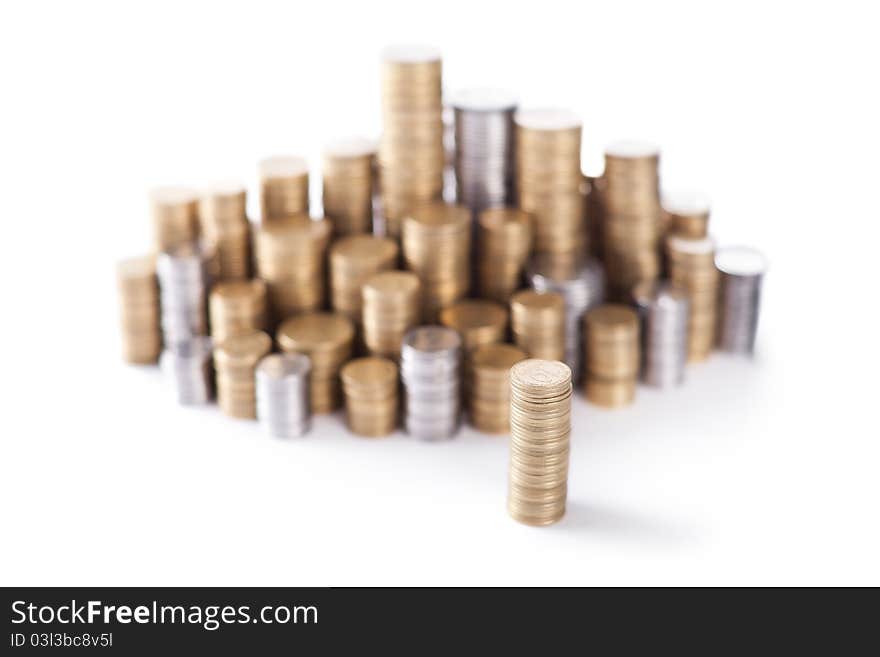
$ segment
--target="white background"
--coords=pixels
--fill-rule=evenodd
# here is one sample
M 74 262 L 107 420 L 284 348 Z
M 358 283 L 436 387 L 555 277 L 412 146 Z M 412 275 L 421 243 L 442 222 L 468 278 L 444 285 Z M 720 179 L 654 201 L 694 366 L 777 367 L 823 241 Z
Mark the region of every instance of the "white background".
M 876 18 L 848 3 L 566 2 L 323 2 L 304 3 L 4 2 L 0 14 L 0 179 L 2 183 L 2 455 L 0 459 L 0 580 L 3 584 L 184 585 L 501 584 L 880 584 L 878 513 L 877 261 L 880 154 Z M 149 246 L 147 189 L 153 185 L 239 178 L 254 183 L 256 160 L 274 153 L 306 153 L 317 166 L 322 143 L 337 136 L 379 134 L 378 54 L 383 44 L 424 41 L 442 48 L 446 89 L 485 85 L 514 89 L 526 105 L 563 105 L 584 116 L 585 170 L 597 173 L 603 144 L 620 137 L 645 137 L 661 144 L 664 185 L 702 189 L 713 199 L 712 231 L 722 243 L 753 243 L 771 257 L 756 361 L 717 357 L 690 370 L 686 386 L 663 394 L 641 388 L 635 406 L 610 413 L 576 400 L 568 515 L 554 528 L 535 529 L 517 525 L 505 514 L 506 441 L 465 431 L 455 441 L 428 446 L 399 435 L 375 442 L 348 435 L 339 417 L 319 417 L 310 438 L 289 443 L 266 438 L 253 423 L 228 420 L 215 409 L 177 408 L 155 371 L 124 367 L 119 359 L 113 262 Z

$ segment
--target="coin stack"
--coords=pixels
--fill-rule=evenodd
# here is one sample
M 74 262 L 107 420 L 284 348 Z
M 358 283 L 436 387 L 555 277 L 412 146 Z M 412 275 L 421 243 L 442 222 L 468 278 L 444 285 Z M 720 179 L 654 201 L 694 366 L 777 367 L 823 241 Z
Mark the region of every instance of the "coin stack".
M 332 222 L 335 235 L 372 233 L 373 163 L 376 151 L 375 144 L 368 140 L 354 138 L 331 143 L 324 149 L 323 170 L 323 201 L 324 215 Z
M 718 347 L 726 352 L 753 354 L 759 315 L 762 281 L 768 265 L 764 256 L 753 248 L 741 246 L 720 248 L 715 255 L 715 262 L 721 277 L 720 283 Z
M 325 295 L 325 276 L 324 257 L 330 239 L 331 225 L 326 219 L 314 221 L 304 217 L 277 219 L 261 226 L 255 235 L 256 263 L 259 277 L 267 282 L 270 304 L 274 321 L 278 322 L 296 313 L 316 310 L 323 306 Z
M 503 342 L 506 334 L 508 321 L 508 311 L 506 307 L 496 302 L 479 299 L 464 299 L 442 310 L 440 314 L 440 323 L 460 333 L 465 354 L 469 354 L 479 347 L 488 344 Z
M 198 243 L 185 243 L 161 252 L 158 256 L 156 267 L 160 291 L 161 323 L 164 344 L 168 345 L 194 337 L 208 334 L 207 311 L 207 291 L 211 282 L 212 253 Z
M 695 239 L 705 238 L 708 234 L 708 224 L 710 212 L 710 205 L 708 199 L 698 194 L 684 193 L 664 194 L 662 202 L 669 234 Z
M 288 319 L 281 324 L 277 331 L 276 339 L 281 351 L 289 353 L 300 353 L 308 356 L 311 360 L 310 393 L 311 413 L 316 414 L 332 412 L 340 406 L 342 399 L 339 372 L 343 364 L 350 359 L 353 351 L 354 325 L 348 317 L 337 313 L 319 312 L 311 312 Z
M 305 159 L 299 157 L 275 156 L 262 160 L 259 164 L 261 219 L 262 223 L 294 217 L 309 216 L 309 182 L 308 165 Z
M 666 241 L 669 276 L 672 283 L 686 291 L 689 299 L 690 311 L 688 330 L 688 362 L 704 361 L 710 354 L 715 343 L 717 313 L 718 307 L 718 271 L 715 266 L 715 242 L 709 237 L 696 239 L 673 236 L 669 236 Z
M 572 379 L 571 370 L 563 362 L 533 359 L 517 362 L 510 370 L 510 444 L 508 512 L 517 522 L 539 526 L 552 524 L 564 516 L 567 494 L 567 480 L 570 448 Z
M 150 194 L 150 200 L 155 246 L 157 251 L 165 250 L 195 241 L 199 236 L 199 211 L 198 194 L 195 190 L 185 187 L 170 186 L 153 189 Z
M 457 332 L 448 328 L 436 326 L 422 326 L 409 331 L 404 338 L 401 354 L 401 377 L 404 389 L 404 426 L 408 433 L 421 440 L 440 440 L 452 438 L 459 429 L 461 392 L 460 383 L 461 338 Z
M 641 377 L 644 382 L 654 387 L 665 388 L 680 385 L 684 380 L 687 357 L 687 335 L 689 311 L 689 302 L 686 292 L 665 282 L 657 283 L 646 282 L 637 286 L 633 292 L 633 300 L 640 316 L 641 354 Z
M 516 192 L 519 208 L 533 215 L 534 251 L 545 254 L 556 262 L 568 262 L 585 253 L 586 247 L 584 181 L 580 165 L 582 123 L 578 116 L 568 111 L 555 109 L 519 110 L 514 117 L 516 128 Z
M 542 293 L 532 290 L 523 290 L 514 294 L 510 299 L 512 333 L 515 344 L 525 351 L 530 358 L 546 360 L 562 360 L 565 355 L 566 333 L 566 309 L 564 297 L 556 292 L 546 292 Z
M 510 428 L 510 368 L 516 363 L 527 358 L 526 352 L 516 347 L 506 344 L 490 344 L 477 348 L 471 356 L 470 367 L 467 378 L 467 387 L 470 391 L 467 397 L 469 416 L 472 423 L 478 430 L 488 433 L 508 433 Z
M 507 304 L 512 293 L 520 287 L 524 267 L 531 250 L 532 238 L 532 222 L 529 214 L 516 208 L 492 208 L 481 211 L 478 222 L 479 229 L 478 234 L 479 255 L 477 263 L 481 296 Z
M 404 260 L 407 267 L 418 275 L 421 285 L 422 317 L 427 321 L 435 321 L 439 311 L 464 297 L 468 290 L 469 284 L 470 233 L 471 229 L 470 212 L 464 207 L 441 203 L 433 203 L 416 208 L 404 219 L 402 239 Z
M 595 260 L 585 260 L 580 262 L 559 264 L 553 257 L 542 256 L 534 257 L 529 266 L 528 277 L 533 289 L 539 292 L 559 292 L 565 301 L 565 344 L 564 361 L 570 366 L 576 382 L 581 376 L 582 334 L 581 325 L 582 317 L 588 310 L 604 301 L 605 295 L 605 277 L 601 265 Z
M 362 436 L 375 437 L 388 435 L 396 428 L 398 417 L 398 367 L 392 360 L 379 357 L 366 357 L 349 361 L 342 369 L 340 375 L 344 392 L 347 424 L 352 432 Z
M 294 438 L 304 435 L 310 428 L 309 389 L 309 376 L 311 365 L 308 357 L 301 354 L 270 354 L 262 359 L 257 366 L 255 372 L 257 417 L 270 435 L 280 438 Z
M 120 321 L 122 337 L 123 357 L 126 362 L 134 364 L 153 364 L 157 362 L 161 349 L 159 294 L 156 276 L 156 266 L 154 256 L 129 258 L 118 263 L 116 269 L 117 286 L 120 304 Z
M 378 272 L 392 269 L 397 265 L 399 250 L 398 243 L 394 239 L 362 234 L 344 237 L 333 242 L 329 254 L 329 268 L 331 305 L 334 311 L 347 315 L 358 327 L 361 323 L 362 307 L 362 288 L 365 281 Z
M 615 296 L 626 298 L 633 287 L 642 282 L 656 280 L 660 273 L 660 237 L 662 228 L 659 189 L 659 150 L 652 145 L 639 142 L 623 141 L 610 145 L 605 152 L 605 171 L 603 177 L 603 253 L 610 291 Z
M 399 360 L 403 338 L 408 331 L 419 324 L 420 310 L 420 285 L 418 277 L 411 272 L 397 271 L 385 271 L 372 276 L 365 281 L 362 287 L 362 317 L 364 342 L 368 352 L 373 355 Z
M 611 407 L 623 406 L 633 401 L 640 367 L 639 330 L 639 319 L 634 309 L 621 304 L 603 304 L 589 311 L 584 318 L 586 373 L 586 396 L 592 402 L 600 406 Z
M 250 419 L 256 419 L 256 394 L 255 371 L 256 365 L 272 350 L 272 340 L 264 331 L 254 331 L 250 333 L 231 336 L 216 344 L 214 350 L 218 402 L 223 413 L 231 417 Z
M 201 198 L 199 206 L 199 213 L 202 235 L 216 252 L 217 262 L 217 279 L 221 281 L 232 280 L 242 280 L 248 278 L 250 270 L 250 228 L 246 211 L 246 190 L 244 186 L 236 183 L 219 183 L 210 187 Z
M 265 329 L 267 320 L 267 285 L 260 279 L 222 282 L 214 285 L 209 296 L 209 310 L 211 334 L 218 343 L 234 335 L 241 335 Z
M 444 158 L 441 86 L 442 66 L 440 53 L 430 48 L 403 46 L 389 48 L 384 51 L 382 59 L 382 99 L 383 129 L 378 155 L 385 235 L 399 237 L 401 230 L 401 222 L 408 211 L 413 207 L 442 198 Z
M 160 366 L 164 375 L 171 380 L 178 403 L 185 405 L 205 404 L 211 400 L 213 392 L 211 359 L 212 355 L 212 340 L 205 335 L 165 345 L 160 360 Z

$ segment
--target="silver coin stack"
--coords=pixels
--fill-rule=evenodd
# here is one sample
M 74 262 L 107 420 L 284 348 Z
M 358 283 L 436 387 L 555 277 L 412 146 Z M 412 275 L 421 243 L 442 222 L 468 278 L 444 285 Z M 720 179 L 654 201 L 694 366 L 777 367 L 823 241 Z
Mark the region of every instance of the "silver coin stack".
M 566 307 L 565 328 L 565 362 L 572 371 L 574 381 L 579 381 L 582 373 L 582 317 L 586 312 L 604 301 L 606 288 L 604 271 L 600 263 L 592 258 L 571 266 L 560 267 L 546 256 L 538 255 L 529 264 L 527 275 L 531 287 L 539 293 L 554 292 L 560 293 L 564 299 Z
M 743 245 L 718 249 L 715 256 L 715 264 L 720 273 L 718 333 L 718 346 L 721 351 L 744 354 L 753 354 L 759 315 L 762 283 L 768 264 L 766 259 L 759 251 Z
M 287 353 L 269 355 L 263 358 L 255 369 L 256 393 L 257 418 L 271 436 L 282 438 L 292 438 L 302 436 L 310 429 L 309 381 L 311 364 L 309 357 L 303 354 Z
M 421 440 L 442 440 L 452 438 L 457 432 L 460 424 L 461 406 L 461 338 L 455 330 L 439 326 L 423 326 L 411 330 L 404 336 L 401 353 L 401 375 L 404 391 L 404 427 L 409 434 Z
M 193 405 L 204 404 L 210 401 L 213 395 L 212 366 L 212 341 L 210 337 L 200 336 L 185 340 L 167 344 L 160 357 L 160 366 L 164 375 L 171 380 L 178 402 L 183 405 Z
M 639 285 L 633 293 L 634 301 L 641 319 L 641 346 L 642 362 L 641 375 L 643 382 L 655 387 L 666 388 L 680 385 L 684 380 L 688 349 L 687 338 L 689 315 L 689 300 L 686 292 L 666 283 L 647 282 Z
M 164 344 L 172 344 L 208 334 L 207 309 L 207 294 L 211 283 L 210 274 L 211 253 L 201 245 L 194 243 L 189 243 L 166 250 L 158 255 L 156 267 L 160 292 L 161 324 Z

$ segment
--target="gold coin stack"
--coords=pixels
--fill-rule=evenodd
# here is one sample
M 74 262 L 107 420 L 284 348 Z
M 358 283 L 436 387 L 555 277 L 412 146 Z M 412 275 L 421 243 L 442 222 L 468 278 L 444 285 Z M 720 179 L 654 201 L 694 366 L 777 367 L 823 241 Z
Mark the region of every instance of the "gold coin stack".
M 532 358 L 547 360 L 563 360 L 565 353 L 565 334 L 566 312 L 564 297 L 556 292 L 539 293 L 533 290 L 523 290 L 514 294 L 510 300 L 512 331 L 514 342 Z
M 480 293 L 483 297 L 507 304 L 513 292 L 520 287 L 524 267 L 531 250 L 532 238 L 532 222 L 529 214 L 516 208 L 492 208 L 481 212 L 478 219 L 478 241 L 479 249 L 478 268 Z
M 322 184 L 324 215 L 331 220 L 335 235 L 372 233 L 373 161 L 376 150 L 375 145 L 367 139 L 349 139 L 329 144 L 324 151 Z
M 582 123 L 578 116 L 568 111 L 553 109 L 519 110 L 514 117 L 516 129 L 516 191 L 519 208 L 533 215 L 533 247 L 535 252 L 545 254 L 554 259 L 568 261 L 583 254 L 586 248 L 584 181 L 580 165 Z
M 567 494 L 567 479 L 570 451 L 572 378 L 570 369 L 563 362 L 534 359 L 528 359 L 514 364 L 510 370 L 510 446 L 508 512 L 517 522 L 539 526 L 552 524 L 564 516 Z
M 510 368 L 516 363 L 527 358 L 526 352 L 510 344 L 490 344 L 478 348 L 471 354 L 471 367 L 466 382 L 470 393 L 467 397 L 470 421 L 478 430 L 488 433 L 508 433 L 510 429 Z
M 345 398 L 346 422 L 352 432 L 362 436 L 375 437 L 389 435 L 397 427 L 399 412 L 399 381 L 397 365 L 389 359 L 378 357 L 366 357 L 349 361 L 342 369 L 340 374 Z
M 155 188 L 150 193 L 150 200 L 155 246 L 157 251 L 172 249 L 178 246 L 196 241 L 199 236 L 199 200 L 198 193 L 190 188 L 174 186 Z
M 267 283 L 270 303 L 274 321 L 277 322 L 297 313 L 317 310 L 323 306 L 325 298 L 325 253 L 330 239 L 331 225 L 326 219 L 314 221 L 304 217 L 275 220 L 261 226 L 255 233 L 255 257 L 258 276 Z
M 422 318 L 429 322 L 435 320 L 440 310 L 454 303 L 466 295 L 469 285 L 470 263 L 471 212 L 464 207 L 442 203 L 433 203 L 416 208 L 404 218 L 402 238 L 404 260 L 407 268 L 417 274 L 421 283 Z
M 606 407 L 618 407 L 633 402 L 640 366 L 639 318 L 634 309 L 621 304 L 603 304 L 589 311 L 584 318 L 584 338 L 586 371 L 585 382 L 585 392 L 588 399 L 595 404 Z
M 666 241 L 669 276 L 672 283 L 686 291 L 690 304 L 690 312 L 688 326 L 688 362 L 704 361 L 710 355 L 715 343 L 718 302 L 719 273 L 714 263 L 715 253 L 715 242 L 709 237 L 695 239 L 675 236 L 669 236 Z
M 153 364 L 157 362 L 161 351 L 162 344 L 159 320 L 160 314 L 159 295 L 154 256 L 129 258 L 118 263 L 116 267 L 117 285 L 120 303 L 120 320 L 122 339 L 123 358 L 126 362 L 134 364 Z
M 216 374 L 217 394 L 218 403 L 223 413 L 231 417 L 250 419 L 256 419 L 256 394 L 255 369 L 260 360 L 272 350 L 272 339 L 263 331 L 252 332 L 229 337 L 214 346 L 214 362 Z
M 299 157 L 275 156 L 262 160 L 259 164 L 261 219 L 262 223 L 299 216 L 309 216 L 309 182 L 308 165 L 305 159 Z
M 420 291 L 421 287 L 418 277 L 411 272 L 397 271 L 385 271 L 372 276 L 365 281 L 362 287 L 362 315 L 364 343 L 369 353 L 399 361 L 403 338 L 408 331 L 419 324 L 420 310 Z
M 202 196 L 199 206 L 199 215 L 202 234 L 215 251 L 217 260 L 216 267 L 216 277 L 218 281 L 247 279 L 250 271 L 250 228 L 246 211 L 246 189 L 242 185 L 235 183 L 220 183 L 212 186 Z
M 668 234 L 694 239 L 707 238 L 710 207 L 709 200 L 698 194 L 686 193 L 675 193 L 677 194 L 664 195 L 662 204 L 666 217 Z
M 354 325 L 348 317 L 337 313 L 319 312 L 312 312 L 288 319 L 281 324 L 277 331 L 276 339 L 282 352 L 305 354 L 311 359 L 310 390 L 310 405 L 313 414 L 332 412 L 340 406 L 342 397 L 339 374 L 341 368 L 351 357 L 353 349 Z
M 419 47 L 394 47 L 385 50 L 382 60 L 382 99 L 383 129 L 378 156 L 384 223 L 384 234 L 395 237 L 400 236 L 402 220 L 413 207 L 442 198 L 444 161 L 441 79 L 442 65 L 440 54 L 432 49 Z
M 209 297 L 209 314 L 212 338 L 218 343 L 229 337 L 246 334 L 266 329 L 267 319 L 267 290 L 265 282 L 259 279 L 243 281 L 229 281 L 216 284 L 212 287 Z
M 332 309 L 349 317 L 359 327 L 361 323 L 362 307 L 362 288 L 365 281 L 378 272 L 394 269 L 398 262 L 399 250 L 397 242 L 390 238 L 375 237 L 371 235 L 360 234 L 347 236 L 332 242 L 329 255 L 330 292 Z

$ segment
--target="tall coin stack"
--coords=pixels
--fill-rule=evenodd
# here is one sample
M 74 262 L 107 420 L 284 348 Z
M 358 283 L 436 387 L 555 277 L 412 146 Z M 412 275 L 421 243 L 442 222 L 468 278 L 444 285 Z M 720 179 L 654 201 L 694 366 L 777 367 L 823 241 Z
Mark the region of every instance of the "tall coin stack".
M 718 271 L 715 266 L 715 242 L 709 237 L 696 239 L 670 236 L 666 240 L 669 275 L 671 282 L 687 292 L 690 305 L 690 312 L 688 330 L 688 362 L 704 361 L 711 354 L 715 341 L 718 304 Z
M 150 200 L 155 246 L 158 251 L 165 250 L 195 241 L 199 238 L 198 193 L 190 188 L 174 186 L 155 188 L 150 194 Z
M 308 165 L 305 159 L 299 157 L 275 156 L 263 160 L 259 163 L 261 222 L 266 223 L 276 220 L 309 215 L 309 182 Z
M 543 360 L 562 360 L 565 356 L 566 334 L 566 309 L 564 297 L 556 292 L 539 293 L 533 290 L 522 290 L 513 295 L 510 302 L 512 333 L 515 344 L 525 351 L 528 357 Z
M 211 279 L 210 272 L 212 265 L 213 254 L 197 243 L 185 243 L 161 252 L 158 256 L 156 266 L 159 284 L 163 341 L 167 345 L 208 334 L 207 311 L 207 297 Z
M 421 440 L 442 440 L 452 438 L 457 432 L 460 424 L 461 378 L 461 338 L 455 330 L 437 326 L 423 326 L 411 330 L 404 338 L 401 356 L 401 377 L 404 389 L 404 426 L 408 433 Z
M 532 240 L 532 222 L 529 214 L 516 208 L 491 208 L 481 212 L 478 219 L 478 237 L 479 255 L 477 262 L 479 288 L 481 296 L 507 304 L 512 293 L 520 287 L 524 267 L 531 250 Z
M 261 360 L 255 369 L 257 418 L 270 435 L 280 438 L 293 438 L 301 436 L 310 429 L 309 386 L 310 361 L 307 356 L 300 354 L 270 354 Z
M 686 292 L 664 282 L 664 283 L 641 283 L 633 292 L 633 298 L 641 320 L 641 377 L 644 382 L 654 387 L 665 388 L 680 385 L 684 380 L 687 357 L 687 335 L 689 311 L 689 302 Z
M 117 287 L 119 296 L 120 322 L 122 341 L 123 357 L 126 362 L 134 364 L 153 364 L 157 362 L 161 349 L 159 294 L 156 277 L 155 258 L 151 256 L 126 259 L 118 263 L 116 269 Z
M 382 271 L 394 269 L 399 258 L 399 248 L 396 240 L 363 234 L 342 237 L 331 244 L 329 255 L 329 269 L 331 305 L 334 311 L 347 315 L 358 327 L 361 323 L 362 307 L 362 289 L 364 282 L 373 275 Z
M 470 367 L 467 378 L 469 417 L 471 422 L 478 430 L 488 433 L 508 433 L 510 428 L 510 368 L 516 363 L 527 358 L 526 352 L 516 347 L 506 344 L 489 344 L 476 349 L 471 356 Z
M 185 405 L 205 404 L 211 400 L 213 393 L 211 360 L 212 354 L 212 341 L 207 335 L 167 344 L 160 358 L 160 367 L 164 375 L 171 380 L 178 403 Z
M 401 221 L 413 207 L 442 198 L 444 159 L 442 108 L 442 64 L 439 52 L 429 48 L 404 46 L 385 49 L 382 59 L 382 101 L 383 129 L 378 155 L 385 235 L 399 237 L 401 230 Z
M 230 417 L 253 419 L 257 418 L 255 371 L 256 365 L 272 350 L 272 340 L 264 331 L 254 331 L 250 333 L 227 337 L 222 342 L 215 344 L 214 351 L 218 403 L 223 413 Z
M 604 304 L 589 311 L 584 318 L 586 373 L 586 396 L 592 402 L 603 407 L 616 407 L 625 405 L 633 401 L 640 368 L 639 321 L 637 313 L 630 307 L 619 304 Z
M 248 278 L 250 270 L 250 226 L 247 218 L 246 205 L 246 190 L 244 186 L 236 183 L 220 183 L 212 186 L 203 194 L 199 206 L 199 213 L 202 235 L 215 251 L 217 259 L 217 279 L 222 281 L 227 280 L 240 280 Z
M 563 362 L 529 359 L 514 364 L 510 370 L 510 445 L 508 511 L 512 518 L 524 524 L 540 526 L 554 523 L 564 516 L 567 496 L 567 480 L 570 450 L 572 378 L 570 369 Z
M 716 268 L 720 271 L 720 314 L 718 326 L 718 346 L 722 351 L 736 353 L 753 354 L 759 315 L 762 281 L 768 265 L 764 256 L 755 249 L 741 246 L 720 248 L 715 255 Z
M 278 328 L 276 339 L 281 350 L 288 353 L 300 353 L 308 356 L 311 360 L 310 393 L 311 413 L 316 414 L 332 412 L 340 406 L 342 398 L 339 374 L 341 368 L 351 357 L 353 349 L 354 325 L 348 317 L 337 313 L 313 312 L 288 319 Z
M 219 343 L 229 337 L 266 329 L 268 308 L 266 283 L 259 279 L 247 280 L 222 282 L 214 285 L 209 296 L 209 313 L 212 337 Z
M 345 397 L 346 421 L 349 428 L 353 433 L 363 436 L 374 437 L 389 435 L 396 428 L 398 419 L 398 394 L 399 382 L 397 365 L 390 360 L 378 357 L 366 357 L 349 361 L 342 369 L 340 374 Z
M 708 199 L 698 194 L 690 193 L 675 193 L 673 194 L 664 194 L 662 205 L 666 215 L 667 231 L 670 234 L 688 238 L 698 239 L 707 237 L 710 206 Z
M 372 205 L 374 181 L 373 170 L 373 162 L 376 152 L 375 143 L 364 139 L 349 139 L 335 142 L 327 146 L 324 151 L 322 184 L 324 215 L 331 220 L 335 235 L 372 233 Z
M 418 277 L 411 272 L 397 271 L 385 271 L 372 276 L 365 281 L 362 287 L 362 315 L 364 344 L 370 354 L 399 360 L 403 338 L 408 331 L 419 324 L 420 312 L 420 283 Z

